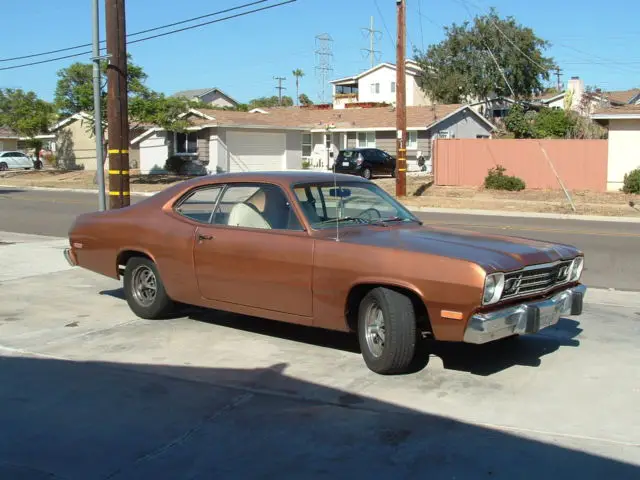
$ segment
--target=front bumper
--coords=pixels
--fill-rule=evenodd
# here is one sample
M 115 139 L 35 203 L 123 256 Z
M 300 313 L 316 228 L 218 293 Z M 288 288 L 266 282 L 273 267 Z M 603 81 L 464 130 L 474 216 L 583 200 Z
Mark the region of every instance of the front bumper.
M 556 293 L 548 299 L 523 303 L 492 312 L 476 314 L 469 321 L 464 336 L 464 342 L 468 343 L 481 344 L 518 334 L 528 334 L 535 333 L 546 327 L 556 324 L 563 315 L 581 315 L 583 307 L 583 301 L 587 288 L 583 285 L 579 285 Z
M 70 266 L 77 266 L 77 262 L 71 248 L 66 248 L 63 250 L 63 254 L 66 260 Z

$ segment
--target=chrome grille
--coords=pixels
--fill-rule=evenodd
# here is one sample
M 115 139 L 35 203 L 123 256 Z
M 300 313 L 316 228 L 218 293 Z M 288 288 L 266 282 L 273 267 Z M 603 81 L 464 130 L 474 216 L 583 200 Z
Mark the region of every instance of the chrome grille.
M 546 291 L 556 286 L 567 282 L 570 274 L 572 261 L 563 261 L 549 265 L 543 265 L 530 267 L 524 270 L 505 274 L 505 286 L 502 294 L 501 299 L 506 299 L 545 292 Z

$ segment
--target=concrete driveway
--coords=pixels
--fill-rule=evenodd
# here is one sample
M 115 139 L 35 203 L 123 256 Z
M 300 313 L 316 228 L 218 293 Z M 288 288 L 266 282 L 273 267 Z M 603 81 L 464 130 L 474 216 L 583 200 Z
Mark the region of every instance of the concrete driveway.
M 0 248 L 0 262 L 4 268 L 0 282 L 0 479 L 31 479 L 392 478 L 448 479 L 479 478 L 587 478 L 640 479 L 640 300 L 637 293 L 590 290 L 584 316 L 562 320 L 559 325 L 535 336 L 488 346 L 426 344 L 423 368 L 410 375 L 383 378 L 365 369 L 354 337 L 199 309 L 186 310 L 180 318 L 157 322 L 138 319 L 128 309 L 118 282 L 67 266 L 61 256 L 64 240 L 4 234 Z

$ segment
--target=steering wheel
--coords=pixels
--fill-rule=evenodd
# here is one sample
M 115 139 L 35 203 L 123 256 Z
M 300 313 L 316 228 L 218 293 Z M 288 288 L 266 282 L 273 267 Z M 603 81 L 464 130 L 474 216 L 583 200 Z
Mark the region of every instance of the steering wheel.
M 368 213 L 369 212 L 375 212 L 376 216 L 377 214 L 378 219 L 381 219 L 382 217 L 381 213 L 376 209 L 372 207 L 365 210 L 356 216 L 359 218 L 364 218 L 364 215 Z M 370 213 L 368 216 L 368 219 L 373 219 L 372 215 Z

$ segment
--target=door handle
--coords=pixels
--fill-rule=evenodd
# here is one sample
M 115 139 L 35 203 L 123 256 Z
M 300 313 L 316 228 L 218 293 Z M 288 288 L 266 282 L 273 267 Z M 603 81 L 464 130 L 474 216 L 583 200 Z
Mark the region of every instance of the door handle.
M 208 240 L 212 240 L 214 237 L 212 235 L 198 234 L 198 240 L 201 241 Z

